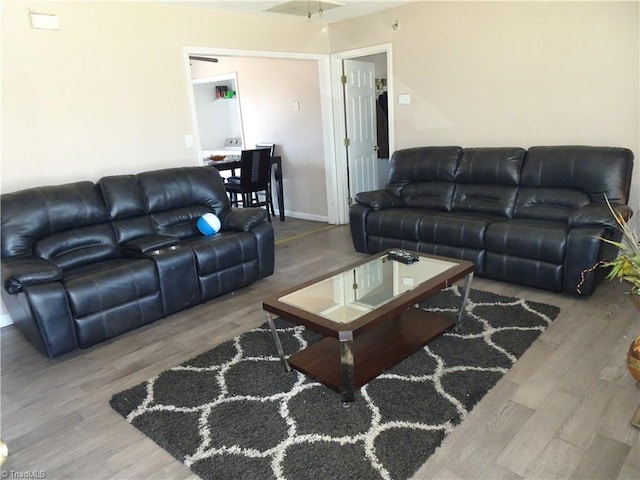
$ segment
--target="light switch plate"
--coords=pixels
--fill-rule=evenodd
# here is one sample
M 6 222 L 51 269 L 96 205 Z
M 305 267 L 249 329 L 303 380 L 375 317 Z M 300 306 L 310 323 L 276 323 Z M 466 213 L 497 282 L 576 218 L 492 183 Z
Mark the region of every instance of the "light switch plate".
M 46 14 L 30 12 L 31 26 L 35 29 L 55 30 L 59 30 L 59 20 L 57 15 L 51 14 Z
M 407 105 L 411 103 L 411 95 L 409 94 L 399 94 L 398 97 L 398 104 L 403 105 Z

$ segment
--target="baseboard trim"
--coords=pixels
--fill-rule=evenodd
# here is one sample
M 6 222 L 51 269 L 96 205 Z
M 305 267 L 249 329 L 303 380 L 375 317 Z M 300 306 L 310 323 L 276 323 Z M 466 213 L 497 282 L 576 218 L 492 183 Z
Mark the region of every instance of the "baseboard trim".
M 287 216 L 288 217 L 301 219 L 321 222 L 328 222 L 328 216 L 316 215 L 297 212 L 293 212 L 285 210 L 285 221 Z M 276 208 L 276 219 L 280 218 L 279 217 L 279 212 Z
M 11 325 L 13 324 L 12 320 L 9 314 L 0 314 L 0 328 Z

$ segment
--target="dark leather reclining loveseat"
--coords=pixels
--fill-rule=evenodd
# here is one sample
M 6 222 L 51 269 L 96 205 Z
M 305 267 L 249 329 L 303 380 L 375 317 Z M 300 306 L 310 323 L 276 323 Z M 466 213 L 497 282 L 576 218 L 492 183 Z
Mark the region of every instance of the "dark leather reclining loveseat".
M 602 260 L 614 258 L 617 250 L 596 237 L 618 240 L 622 237 L 606 203 L 607 198 L 626 220 L 632 213 L 628 203 L 633 163 L 633 152 L 624 148 L 577 146 L 540 146 L 527 149 L 508 148 L 417 147 L 396 151 L 392 157 L 386 189 L 356 194 L 356 202 L 350 206 L 350 227 L 356 252 L 375 253 L 388 248 L 400 248 L 472 261 L 479 276 L 560 292 L 590 295 L 606 274 L 605 269 L 588 270 Z
M 78 348 L 84 348 L 254 282 L 274 272 L 274 234 L 265 211 L 257 208 L 231 208 L 223 183 L 214 167 L 184 167 L 144 172 L 139 174 L 104 177 L 94 184 L 88 181 L 29 189 L 2 195 L 1 201 L 2 227 L 1 233 L 2 297 L 17 328 L 43 353 L 51 358 Z M 222 230 L 215 236 L 203 236 L 197 228 L 197 219 L 208 211 L 219 216 Z

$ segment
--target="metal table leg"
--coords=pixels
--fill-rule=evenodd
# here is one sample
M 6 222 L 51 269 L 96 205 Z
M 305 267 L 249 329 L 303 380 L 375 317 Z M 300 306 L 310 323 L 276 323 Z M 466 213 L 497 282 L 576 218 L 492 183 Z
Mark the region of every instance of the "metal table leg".
M 353 348 L 353 333 L 349 331 L 344 332 L 339 332 L 340 349 L 341 359 L 341 393 L 343 402 L 354 402 L 354 360 L 352 346 Z
M 456 330 L 460 330 L 464 316 L 465 307 L 468 300 L 471 284 L 473 277 L 473 271 L 466 276 L 463 296 L 458 312 L 456 320 Z
M 283 348 L 280 340 L 273 320 L 269 311 L 265 311 L 265 316 L 269 325 L 271 332 L 273 336 L 279 356 L 287 372 L 292 371 L 288 363 L 284 354 Z

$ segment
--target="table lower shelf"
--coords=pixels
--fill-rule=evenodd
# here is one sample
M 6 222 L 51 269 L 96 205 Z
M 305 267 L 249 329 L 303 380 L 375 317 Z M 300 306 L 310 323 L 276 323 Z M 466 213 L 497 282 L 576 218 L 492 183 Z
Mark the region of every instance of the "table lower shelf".
M 354 388 L 359 388 L 412 354 L 454 326 L 456 322 L 454 318 L 415 308 L 409 308 L 394 320 L 390 320 L 354 339 L 353 344 L 354 366 Z M 339 339 L 327 337 L 290 356 L 288 362 L 295 369 L 337 391 L 341 392 L 341 360 Z

